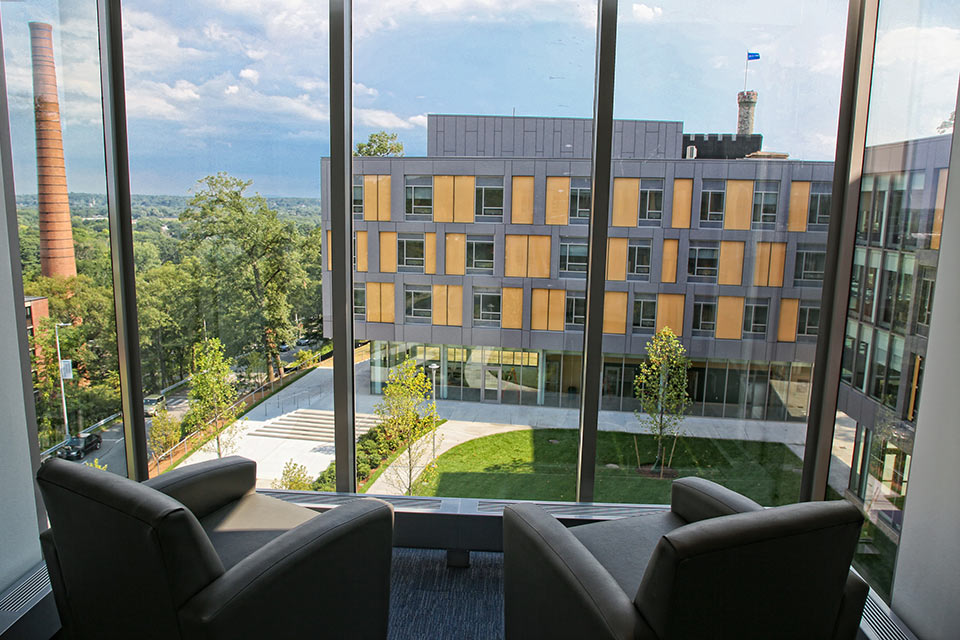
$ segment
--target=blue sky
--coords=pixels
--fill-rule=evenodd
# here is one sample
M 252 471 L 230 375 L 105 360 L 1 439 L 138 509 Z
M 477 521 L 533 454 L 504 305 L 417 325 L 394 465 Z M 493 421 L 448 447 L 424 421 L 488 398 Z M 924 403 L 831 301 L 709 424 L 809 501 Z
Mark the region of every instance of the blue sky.
M 189 3 L 152 0 L 124 0 L 125 52 L 132 186 L 134 193 L 187 194 L 198 178 L 221 169 L 254 181 L 254 189 L 268 195 L 317 196 L 320 157 L 329 153 L 327 3 L 310 0 L 195 0 Z M 427 113 L 474 113 L 590 117 L 592 109 L 596 5 L 572 0 L 355 0 L 354 15 L 355 140 L 381 129 L 398 132 L 409 156 L 425 153 Z M 733 132 L 736 121 L 736 93 L 742 89 L 745 51 L 760 51 L 762 60 L 751 63 L 749 86 L 760 92 L 756 128 L 765 135 L 764 148 L 804 159 L 831 160 L 834 149 L 847 2 L 829 0 L 796 2 L 683 0 L 641 3 L 621 0 L 615 114 L 619 118 L 683 120 L 686 132 Z M 40 20 L 54 23 L 69 185 L 70 191 L 104 191 L 95 10 L 92 0 L 1 4 L 18 192 L 36 192 L 27 21 Z M 873 143 L 930 135 L 954 107 L 960 56 L 960 11 L 950 2 L 889 2 L 884 3 L 869 137 Z

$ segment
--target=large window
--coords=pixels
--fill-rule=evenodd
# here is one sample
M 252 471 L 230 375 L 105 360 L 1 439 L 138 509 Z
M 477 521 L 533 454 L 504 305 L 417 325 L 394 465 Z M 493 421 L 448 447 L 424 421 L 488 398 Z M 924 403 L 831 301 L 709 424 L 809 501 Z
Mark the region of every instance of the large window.
M 652 221 L 658 222 L 662 219 L 663 213 L 663 180 L 659 179 L 642 179 L 640 184 L 639 211 L 639 220 L 641 226 Z
M 655 295 L 644 295 L 642 294 L 635 297 L 632 318 L 632 331 L 635 333 L 652 333 L 656 325 L 656 306 L 657 304 Z
M 404 272 L 423 273 L 425 264 L 425 242 L 423 234 L 406 234 L 402 233 L 397 235 L 397 263 L 398 271 Z
M 488 236 L 468 236 L 466 248 L 466 270 L 467 274 L 485 274 L 492 275 L 494 267 L 494 242 L 492 238 Z
M 494 177 L 476 177 L 476 215 L 478 221 L 497 222 L 502 221 L 504 200 L 503 176 Z
M 628 279 L 647 282 L 650 278 L 651 252 L 651 248 L 649 240 L 631 241 L 628 247 L 628 252 L 627 271 Z
M 363 219 L 364 211 L 364 188 L 363 183 L 364 177 L 363 175 L 355 174 L 352 180 L 352 210 L 354 219 Z
M 695 245 L 691 245 L 689 249 L 688 258 L 688 280 L 692 282 L 708 282 L 715 283 L 717 280 L 719 265 L 719 246 L 715 243 L 703 243 Z
M 712 180 L 704 179 L 702 183 L 700 213 L 700 226 L 703 228 L 718 228 L 722 226 L 724 217 L 725 195 L 725 181 L 721 180 Z
M 759 180 L 755 182 L 753 198 L 752 217 L 752 222 L 756 225 L 771 225 L 777 222 L 779 190 L 779 181 L 773 181 Z
M 832 184 L 828 182 L 813 182 L 811 186 L 808 214 L 808 223 L 812 225 L 825 225 L 829 223 L 832 200 Z
M 820 311 L 819 306 L 810 306 L 801 304 L 798 313 L 798 320 L 797 335 L 807 337 L 813 337 L 818 336 L 820 320 Z
M 916 321 L 918 332 L 924 335 L 928 334 L 932 310 L 935 281 L 935 274 L 934 270 L 926 267 L 921 267 L 920 274 L 917 301 L 917 312 Z
M 717 300 L 704 298 L 695 300 L 693 308 L 693 315 L 692 328 L 695 335 L 713 335 L 716 328 L 717 316 Z
M 493 289 L 475 289 L 473 293 L 473 321 L 476 326 L 487 326 L 496 327 L 500 326 L 501 320 L 501 291 Z
M 569 218 L 571 223 L 585 223 L 589 221 L 592 203 L 590 178 L 585 178 L 575 177 L 570 179 L 570 203 Z
M 585 323 L 586 309 L 586 297 L 582 293 L 578 293 L 567 291 L 566 296 L 565 324 L 568 329 L 582 329 Z
M 366 312 L 366 290 L 365 285 L 361 285 L 353 287 L 353 300 L 354 316 L 358 319 L 365 320 Z
M 586 242 L 569 239 L 561 239 L 559 247 L 560 256 L 559 261 L 559 269 L 561 277 L 585 277 L 587 269 L 588 250 Z
M 409 220 L 431 220 L 433 215 L 433 176 L 419 176 L 407 175 L 405 179 L 405 217 Z
M 431 288 L 428 286 L 422 286 L 406 285 L 404 289 L 405 319 L 406 322 L 429 322 L 432 316 L 432 305 Z
M 748 337 L 764 338 L 766 334 L 768 325 L 768 318 L 769 304 L 766 300 L 765 301 L 749 302 L 744 305 L 744 315 L 743 330 L 744 334 L 754 334 Z
M 826 257 L 825 251 L 817 250 L 803 249 L 805 250 L 798 250 L 796 256 L 796 263 L 794 275 L 794 283 L 798 286 L 821 286 L 824 276 Z

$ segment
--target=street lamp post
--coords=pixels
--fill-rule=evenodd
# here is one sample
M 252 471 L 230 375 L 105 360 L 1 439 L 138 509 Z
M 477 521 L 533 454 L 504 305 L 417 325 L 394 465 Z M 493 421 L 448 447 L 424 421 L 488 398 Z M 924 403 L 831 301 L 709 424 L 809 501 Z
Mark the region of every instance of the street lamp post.
M 70 437 L 68 422 L 68 417 L 65 393 L 65 389 L 62 365 L 62 361 L 59 337 L 59 328 L 73 326 L 67 323 L 55 323 L 55 333 L 57 354 L 58 366 L 58 373 L 60 381 L 62 408 L 65 431 L 65 436 L 68 440 Z
M 436 373 L 440 366 L 438 363 L 434 362 L 428 365 L 428 367 L 432 373 L 432 381 L 434 404 L 435 406 L 436 400 Z M 433 433 L 433 460 L 436 461 L 436 428 L 434 428 Z

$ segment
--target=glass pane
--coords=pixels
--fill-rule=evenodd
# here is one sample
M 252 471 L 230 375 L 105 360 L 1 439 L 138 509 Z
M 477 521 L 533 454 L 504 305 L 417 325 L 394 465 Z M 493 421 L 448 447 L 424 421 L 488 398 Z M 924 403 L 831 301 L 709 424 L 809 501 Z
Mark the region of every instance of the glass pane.
M 365 215 L 355 228 L 367 235 L 367 268 L 353 275 L 367 287 L 367 315 L 355 323 L 356 338 L 371 341 L 372 359 L 358 364 L 357 405 L 360 413 L 391 415 L 385 403 L 387 377 L 403 368 L 404 358 L 388 358 L 398 344 L 436 346 L 436 376 L 428 370 L 421 411 L 426 415 L 435 400 L 437 417 L 448 421 L 437 430 L 436 468 L 422 473 L 434 460 L 434 450 L 414 449 L 414 487 L 381 457 L 368 463 L 376 470 L 361 490 L 376 493 L 573 500 L 575 491 L 584 308 L 584 297 L 590 205 L 590 163 L 596 3 L 574 1 L 551 4 L 549 16 L 521 4 L 475 4 L 465 21 L 463 11 L 423 11 L 416 5 L 401 3 L 391 9 L 388 24 L 378 3 L 354 3 L 354 138 L 361 143 L 382 130 L 403 144 L 402 152 L 355 158 L 354 171 L 380 186 L 377 216 Z M 433 189 L 432 219 L 404 219 L 405 203 L 396 182 L 415 175 L 428 178 Z M 392 234 L 424 233 L 423 272 L 413 273 L 399 269 L 390 250 Z M 428 287 L 432 299 L 430 323 L 414 323 L 395 310 L 398 293 L 410 286 Z M 430 42 L 428 58 L 410 42 Z M 323 287 L 324 305 L 329 305 L 329 287 Z M 517 40 L 531 44 L 518 53 Z M 517 73 L 518 63 L 530 72 Z M 374 296 L 380 303 L 371 314 Z
M 55 455 L 122 475 L 127 473 L 123 440 L 113 286 L 107 215 L 96 2 L 88 1 L 58 2 L 4 3 L 3 8 L 3 38 L 20 243 L 27 320 L 37 413 L 37 435 L 43 457 Z
M 321 234 L 318 174 L 320 157 L 328 153 L 326 3 L 318 3 L 310 13 L 283 11 L 284 2 L 272 8 L 223 4 L 185 5 L 144 0 L 124 0 L 124 36 L 130 164 L 144 396 L 151 476 L 179 465 L 235 454 L 256 460 L 258 486 L 309 490 L 333 460 L 332 400 L 329 346 L 321 322 Z M 369 216 L 369 184 L 353 182 L 349 215 Z M 362 291 L 353 300 L 369 305 Z M 357 236 L 355 244 L 362 247 L 367 239 Z
M 862 288 L 863 311 L 859 328 L 848 327 L 848 345 L 830 473 L 830 497 L 842 496 L 863 508 L 867 520 L 853 565 L 879 594 L 889 599 L 907 490 L 924 360 L 929 347 L 925 335 L 934 292 L 957 89 L 956 80 L 960 62 L 949 57 L 931 68 L 928 52 L 937 48 L 936 34 L 960 26 L 955 8 L 927 3 L 909 5 L 884 0 L 880 6 L 861 193 L 857 256 L 861 267 L 850 284 L 851 296 Z
M 609 265 L 617 265 L 620 238 L 627 247 L 641 240 L 651 242 L 649 283 L 608 270 L 607 295 L 622 292 L 632 310 L 637 300 L 656 300 L 655 326 L 647 333 L 605 336 L 605 361 L 618 356 L 646 362 L 628 373 L 643 384 L 623 384 L 622 411 L 605 411 L 599 420 L 610 428 L 599 433 L 595 500 L 611 502 L 668 503 L 672 478 L 695 475 L 711 479 L 769 506 L 797 501 L 805 437 L 810 371 L 814 363 L 833 169 L 845 7 L 804 1 L 789 6 L 748 2 L 749 22 L 734 17 L 724 3 L 697 1 L 680 9 L 620 3 L 615 111 L 619 135 L 614 142 L 614 209 L 610 217 Z M 659 420 L 661 377 L 648 355 L 667 327 L 677 338 L 670 351 L 683 350 L 690 366 L 667 374 L 672 396 L 683 400 L 671 404 L 672 423 Z M 644 218 L 644 190 L 652 179 L 662 184 L 662 233 Z M 831 69 L 812 72 L 808 61 L 823 54 L 823 42 L 830 42 Z M 747 62 L 746 42 L 777 41 L 777 47 L 749 49 L 761 57 Z M 684 93 L 697 99 L 677 99 L 677 77 L 683 77 Z M 604 408 L 613 407 L 605 394 Z

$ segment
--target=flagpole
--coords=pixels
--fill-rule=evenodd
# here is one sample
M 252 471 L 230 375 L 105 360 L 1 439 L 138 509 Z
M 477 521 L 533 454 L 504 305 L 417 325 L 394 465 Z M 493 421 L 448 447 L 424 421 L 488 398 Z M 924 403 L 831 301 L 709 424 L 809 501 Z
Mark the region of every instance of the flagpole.
M 747 88 L 747 77 L 749 58 L 749 51 L 746 56 L 745 64 L 744 85 L 744 92 L 746 92 Z

